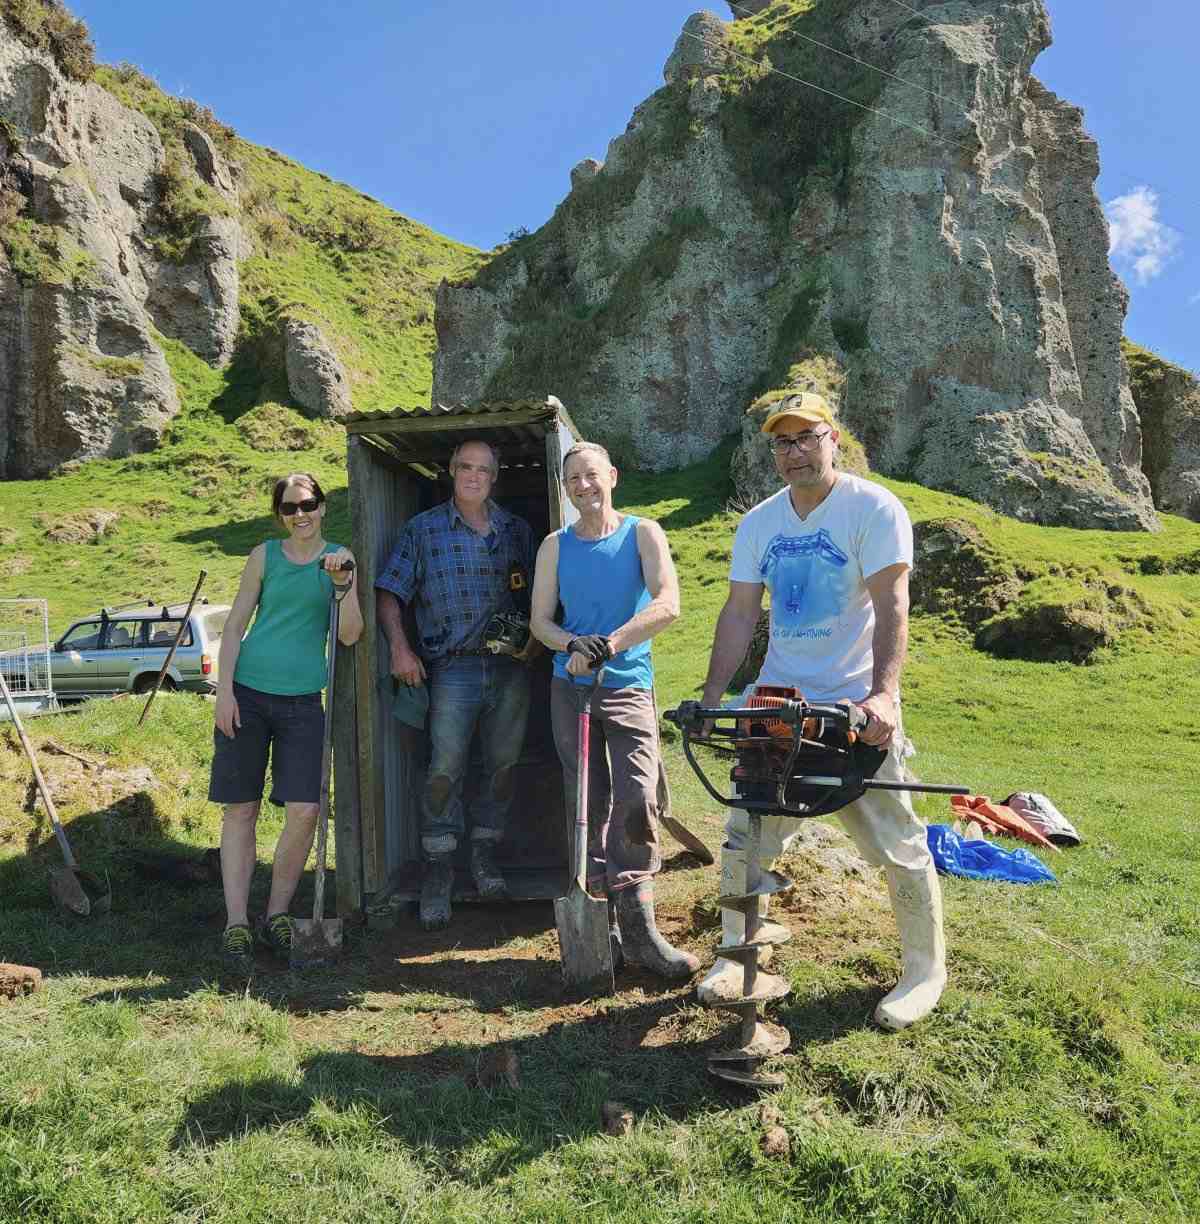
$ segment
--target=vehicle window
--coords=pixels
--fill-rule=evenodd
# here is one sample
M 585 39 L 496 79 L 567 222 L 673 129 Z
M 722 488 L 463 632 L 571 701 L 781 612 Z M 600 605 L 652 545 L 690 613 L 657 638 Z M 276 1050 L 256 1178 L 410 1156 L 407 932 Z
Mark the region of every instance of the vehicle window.
M 203 619 L 206 635 L 210 641 L 215 642 L 221 638 L 224 627 L 231 609 L 209 612 Z
M 172 620 L 156 620 L 146 622 L 148 634 L 148 646 L 158 648 L 169 648 L 174 642 L 181 623 L 179 619 Z M 190 624 L 185 630 L 179 644 L 181 648 L 192 645 L 192 632 Z
M 141 644 L 141 627 L 143 622 L 139 620 L 111 620 L 103 648 L 111 650 L 127 649 Z
M 63 636 L 61 649 L 66 650 L 82 651 L 96 649 L 100 634 L 100 625 L 95 622 L 84 622 L 74 626 Z

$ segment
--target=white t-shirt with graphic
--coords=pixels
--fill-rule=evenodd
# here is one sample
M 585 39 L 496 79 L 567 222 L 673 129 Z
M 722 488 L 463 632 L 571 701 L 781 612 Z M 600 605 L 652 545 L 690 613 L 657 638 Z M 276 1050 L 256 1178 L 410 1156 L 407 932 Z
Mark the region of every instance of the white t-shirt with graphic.
M 897 497 L 879 485 L 843 472 L 826 498 L 803 520 L 793 508 L 787 486 L 749 511 L 737 527 L 730 576 L 732 581 L 765 584 L 771 595 L 769 648 L 757 683 L 798 687 L 808 701 L 863 700 L 870 691 L 872 676 L 872 637 L 876 618 L 865 580 L 889 565 L 914 562 L 911 519 Z

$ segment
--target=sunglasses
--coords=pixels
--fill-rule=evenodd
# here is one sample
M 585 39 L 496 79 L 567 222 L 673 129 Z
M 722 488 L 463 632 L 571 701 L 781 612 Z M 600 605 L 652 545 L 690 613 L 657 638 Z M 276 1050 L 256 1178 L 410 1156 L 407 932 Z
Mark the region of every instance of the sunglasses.
M 315 497 L 309 497 L 296 502 L 281 502 L 279 509 L 280 516 L 289 517 L 301 512 L 306 513 L 314 512 L 320 505 L 319 499 Z

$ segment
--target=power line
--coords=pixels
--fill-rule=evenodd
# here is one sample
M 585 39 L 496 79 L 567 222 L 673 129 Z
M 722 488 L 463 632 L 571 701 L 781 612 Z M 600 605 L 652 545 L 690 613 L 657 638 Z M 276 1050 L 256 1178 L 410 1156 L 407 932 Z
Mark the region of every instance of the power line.
M 730 47 L 725 47 L 727 52 L 755 66 L 777 74 L 787 79 L 814 89 L 921 134 L 950 148 L 957 148 L 974 153 L 981 151 L 966 142 L 952 140 L 912 122 L 898 117 L 884 110 L 864 104 L 835 91 L 778 68 L 767 61 L 763 61 Z M 798 36 L 852 60 L 864 67 L 947 102 L 956 109 L 956 114 L 971 123 L 970 117 L 955 100 L 906 80 L 888 71 L 790 29 L 787 34 Z M 1130 186 L 1149 186 L 1131 175 L 1122 175 Z M 922 12 L 899 0 L 891 1 L 918 16 L 923 16 Z M 707 46 L 707 39 L 684 30 L 683 35 Z M 1027 72 L 1025 67 L 997 58 L 998 62 L 1021 72 Z M 751 10 L 727 0 L 731 8 L 755 16 Z M 1085 160 L 1082 155 L 1068 152 L 1065 156 L 1080 161 Z M 1162 193 L 1155 189 L 1150 189 L 1179 201 L 1179 197 L 1170 192 Z
M 857 101 L 842 94 L 778 68 L 768 62 L 760 61 L 751 56 L 731 48 L 726 48 L 727 52 L 756 66 L 823 93 L 863 110 L 905 127 L 949 147 L 970 150 L 971 146 L 961 142 L 950 140 L 914 123 L 900 118 L 880 109 Z M 684 30 L 683 35 L 708 46 L 706 39 Z
M 916 89 L 956 106 L 955 100 L 923 86 L 905 79 L 885 69 L 861 59 L 850 53 L 795 30 L 790 29 L 786 32 L 788 37 L 795 37 L 850 60 L 873 71 L 877 72 L 911 88 Z M 753 17 L 753 11 L 735 3 L 731 0 L 727 0 L 728 6 L 737 11 Z

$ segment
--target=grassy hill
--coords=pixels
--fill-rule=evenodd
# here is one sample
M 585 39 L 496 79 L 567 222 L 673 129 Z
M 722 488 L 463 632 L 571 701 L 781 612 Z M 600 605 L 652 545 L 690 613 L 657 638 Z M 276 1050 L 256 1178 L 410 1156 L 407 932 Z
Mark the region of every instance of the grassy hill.
M 565 1220 L 583 1200 L 596 1220 L 1159 1220 L 1200 1213 L 1200 957 L 1200 860 L 1191 837 L 1200 680 L 1194 618 L 1200 526 L 1170 518 L 1159 537 L 1027 527 L 947 495 L 888 481 L 918 520 L 966 520 L 1030 579 L 1134 601 L 1142 614 L 1085 665 L 998 658 L 979 649 L 958 613 L 915 616 L 904 712 L 923 778 L 960 781 L 998 797 L 1020 787 L 1048 791 L 1088 839 L 1083 849 L 1049 857 L 1060 886 L 1031 889 L 945 880 L 951 987 L 935 1018 L 898 1038 L 874 1031 L 866 1016 L 898 966 L 894 929 L 877 881 L 832 876 L 805 852 L 784 861 L 797 886 L 778 909 L 796 937 L 776 954 L 794 992 L 773 1014 L 793 1035 L 787 1087 L 771 1101 L 792 1145 L 786 1160 L 764 1156 L 759 1106 L 708 1081 L 704 1053 L 724 1043 L 722 1018 L 643 978 L 626 978 L 614 999 L 584 1007 L 562 1000 L 549 907 L 500 907 L 434 938 L 404 920 L 397 932 L 357 939 L 336 973 L 262 976 L 249 996 L 219 994 L 208 954 L 222 919 L 217 889 L 183 892 L 141 880 L 129 866 L 133 851 L 215 845 L 218 813 L 205 799 L 212 713 L 202 700 L 170 694 L 140 731 L 135 701 L 92 702 L 82 713 L 37 721 L 32 732 L 85 863 L 111 871 L 118 906 L 103 924 L 70 927 L 48 911 L 43 872 L 56 851 L 13 738 L 0 739 L 0 958 L 39 964 L 51 974 L 44 993 L 0 1008 L 0 1218 L 39 1220 L 354 1220 L 403 1209 L 411 1219 Z M 191 408 L 166 452 L 90 467 L 42 486 L 63 513 L 91 503 L 125 510 L 112 536 L 72 549 L 22 534 L 58 616 L 96 601 L 78 590 L 125 583 L 138 565 L 177 590 L 205 563 L 216 595 L 230 588 L 241 557 L 266 531 L 262 483 L 274 461 L 315 467 L 334 489 L 334 534 L 346 522 L 334 429 L 321 429 L 310 451 L 261 455 L 209 406 Z M 621 504 L 665 523 L 683 576 L 683 618 L 655 647 L 663 705 L 696 692 L 724 587 L 732 529 L 724 453 L 690 470 L 624 478 Z M 681 855 L 661 879 L 662 919 L 671 936 L 708 958 L 717 939 L 716 876 Z M 722 818 L 667 743 L 676 808 L 715 847 Z M 597 1107 L 608 1097 L 628 1102 L 639 1121 L 623 1140 L 597 1134 Z M 31 489 L 3 486 L 6 524 L 33 509 Z M 267 860 L 280 825 L 268 813 L 260 826 L 260 856 Z M 204 369 L 178 363 L 204 406 Z M 516 1056 L 519 1088 L 488 1069 Z M 946 817 L 941 801 L 919 803 L 927 820 Z

